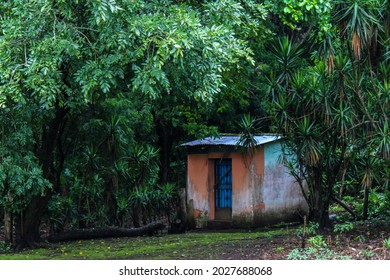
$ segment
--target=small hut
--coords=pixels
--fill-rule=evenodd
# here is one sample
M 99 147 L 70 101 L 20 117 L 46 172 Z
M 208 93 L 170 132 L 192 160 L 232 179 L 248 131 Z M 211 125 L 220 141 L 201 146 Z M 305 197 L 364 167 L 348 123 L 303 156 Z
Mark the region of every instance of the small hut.
M 283 154 L 281 144 L 283 140 L 280 136 L 270 135 L 260 135 L 254 137 L 254 149 L 250 150 L 240 142 L 240 136 L 231 136 L 211 137 L 189 142 L 181 145 L 187 148 L 187 196 L 188 216 L 193 225 L 200 228 L 221 226 L 234 227 L 254 227 L 297 220 L 307 213 L 308 208 L 300 188 L 281 161 Z

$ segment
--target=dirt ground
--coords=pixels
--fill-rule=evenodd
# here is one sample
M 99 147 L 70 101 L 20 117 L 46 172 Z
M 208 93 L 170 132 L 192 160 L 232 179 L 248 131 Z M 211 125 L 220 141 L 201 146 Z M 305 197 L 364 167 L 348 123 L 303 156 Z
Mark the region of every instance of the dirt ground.
M 390 227 L 367 227 L 358 227 L 348 233 L 342 234 L 337 234 L 333 233 L 324 235 L 323 238 L 327 245 L 327 249 L 333 251 L 335 256 L 344 256 L 350 259 L 357 260 L 390 260 L 390 249 L 385 249 L 383 241 L 390 237 Z M 271 238 L 259 238 L 255 240 L 243 240 L 235 245 L 228 241 L 219 251 L 224 253 L 220 254 L 220 259 L 255 260 L 259 259 L 264 260 L 282 260 L 287 259 L 290 252 L 294 249 L 302 247 L 302 239 L 296 235 L 290 234 L 275 236 Z M 311 247 L 307 239 L 305 243 L 305 248 Z M 308 259 L 316 258 L 314 257 Z
M 219 249 L 221 253 L 219 259 L 250 260 L 281 260 L 288 259 L 288 255 L 292 250 L 301 246 L 301 241 L 294 237 L 290 236 L 278 236 L 271 239 L 273 240 L 260 240 L 244 242 L 238 245 L 233 245 L 230 243 L 224 244 L 224 247 Z M 358 260 L 390 260 L 390 251 L 383 248 L 383 238 L 369 238 L 371 239 L 364 242 L 359 240 L 360 236 L 356 239 L 351 235 L 350 235 L 339 241 L 332 240 L 331 236 L 327 240 L 328 248 L 340 256 L 347 256 L 351 259 Z M 308 248 L 309 244 L 305 247 Z
M 165 249 L 163 258 L 170 259 L 208 259 L 231 260 L 282 260 L 291 258 L 291 252 L 295 249 L 302 247 L 302 240 L 296 233 L 297 227 L 289 230 L 281 229 L 278 234 L 273 234 L 276 229 L 264 229 L 251 233 L 247 239 L 244 233 L 239 238 L 221 239 L 214 242 L 212 236 L 209 243 L 205 243 L 180 247 L 171 251 Z M 305 259 L 342 259 L 344 258 L 356 260 L 390 260 L 390 250 L 384 246 L 384 240 L 390 238 L 390 226 L 368 224 L 356 226 L 351 230 L 345 233 L 334 233 L 324 234 L 321 240 L 326 243 L 324 251 L 321 251 L 322 255 L 316 253 L 306 254 Z M 119 251 L 103 258 L 108 259 L 160 259 L 161 254 L 157 250 L 146 253 L 124 255 L 120 255 Z M 188 233 L 189 237 L 185 237 L 186 234 L 174 236 L 163 234 L 160 238 L 156 237 L 154 238 L 162 240 L 166 238 L 170 238 L 171 242 L 177 242 L 180 238 L 182 243 L 186 243 L 195 239 L 203 235 L 213 233 L 210 231 L 196 231 Z M 134 239 L 121 238 L 117 239 L 106 239 L 103 241 L 96 241 L 95 244 L 104 243 L 112 248 L 118 248 L 125 247 L 129 249 L 131 243 Z M 61 247 L 69 245 L 51 245 L 46 244 L 46 248 L 57 254 Z M 144 238 L 137 239 L 140 243 L 134 246 L 141 246 L 152 239 Z M 309 250 L 312 245 L 309 240 L 311 236 L 308 236 L 305 243 L 305 248 Z M 3 240 L 2 232 L 0 227 L 0 240 Z M 53 253 L 48 253 L 48 258 L 50 259 Z M 80 255 L 74 257 L 79 260 Z M 86 249 L 81 247 L 80 251 Z M 96 259 L 96 256 L 89 256 Z M 215 231 L 219 233 L 224 231 Z M 302 256 L 302 250 L 299 256 Z

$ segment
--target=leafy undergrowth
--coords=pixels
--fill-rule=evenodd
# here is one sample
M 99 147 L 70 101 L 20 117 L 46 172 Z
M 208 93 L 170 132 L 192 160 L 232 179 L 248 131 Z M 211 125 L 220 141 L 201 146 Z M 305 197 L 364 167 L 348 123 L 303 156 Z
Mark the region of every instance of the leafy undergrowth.
M 111 259 L 151 259 L 158 260 L 181 259 L 185 260 L 198 259 L 225 259 L 244 260 L 269 259 L 390 259 L 390 248 L 386 248 L 386 240 L 390 239 L 389 227 L 364 225 L 355 227 L 347 232 L 329 234 L 320 237 L 315 236 L 307 243 L 305 249 L 299 249 L 302 245 L 301 239 L 297 233 L 299 229 L 295 227 L 287 227 L 276 229 L 264 229 L 256 231 L 221 231 L 217 232 L 205 231 L 191 231 L 184 234 L 161 234 L 151 237 L 125 238 L 117 238 L 79 241 L 56 244 L 43 244 L 41 249 L 26 250 L 18 253 L 6 253 L 0 254 L 0 259 L 15 259 L 19 260 L 34 259 L 39 259 L 43 260 L 56 259 L 76 260 L 81 259 L 106 260 Z

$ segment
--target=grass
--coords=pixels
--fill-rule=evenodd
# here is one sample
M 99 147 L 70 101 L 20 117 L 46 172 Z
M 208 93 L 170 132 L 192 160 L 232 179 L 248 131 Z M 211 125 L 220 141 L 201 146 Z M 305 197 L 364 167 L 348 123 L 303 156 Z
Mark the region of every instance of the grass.
M 191 231 L 184 234 L 161 234 L 150 237 L 146 236 L 134 238 L 115 238 L 75 241 L 55 244 L 45 243 L 39 248 L 27 250 L 17 253 L 12 253 L 8 247 L 0 243 L 0 259 L 7 260 L 138 260 L 265 260 L 292 259 L 357 259 L 386 260 L 390 259 L 390 227 L 386 222 L 380 225 L 369 222 L 364 223 L 356 222 L 353 226 L 341 224 L 334 232 L 329 232 L 320 236 L 315 232 L 306 236 L 306 248 L 301 250 L 302 240 L 300 236 L 303 226 L 292 226 L 282 225 L 277 228 L 260 229 L 256 231 L 241 230 L 212 232 L 208 231 Z
M 190 232 L 183 234 L 177 234 L 171 235 L 163 234 L 151 237 L 123 238 L 118 238 L 76 241 L 56 244 L 44 244 L 43 248 L 27 250 L 17 253 L 10 253 L 0 254 L 0 259 L 7 260 L 77 260 L 86 259 L 97 260 L 120 259 L 152 259 L 156 260 L 173 259 L 216 259 L 225 254 L 226 249 L 234 248 L 234 254 L 240 251 L 247 242 L 252 242 L 258 239 L 265 239 L 270 240 L 276 236 L 292 233 L 291 229 L 275 229 L 277 230 L 250 232 Z

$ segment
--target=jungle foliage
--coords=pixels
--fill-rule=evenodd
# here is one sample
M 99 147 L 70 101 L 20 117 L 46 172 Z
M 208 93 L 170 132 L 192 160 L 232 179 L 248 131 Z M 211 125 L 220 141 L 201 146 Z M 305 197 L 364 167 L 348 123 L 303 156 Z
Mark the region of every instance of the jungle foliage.
M 389 117 L 390 113 L 389 18 L 389 4 L 387 0 L 304 1 L 286 0 L 270 1 L 266 0 L 154 1 L 103 0 L 97 1 L 7 0 L 0 3 L 0 210 L 6 232 L 6 242 L 20 248 L 39 242 L 41 225 L 48 225 L 52 232 L 105 225 L 136 226 L 163 218 L 171 222 L 177 218 L 178 190 L 185 186 L 185 156 L 177 145 L 189 139 L 226 132 L 244 132 L 245 137 L 261 132 L 281 133 L 285 138 L 286 150 L 294 154 L 286 163 L 298 181 L 310 207 L 311 219 L 319 223 L 321 230 L 329 226 L 329 208 L 332 198 L 352 197 L 361 202 L 357 218 L 388 217 L 389 211 L 379 211 L 371 206 L 381 199 L 381 209 L 389 209 L 390 147 Z M 14 224 L 16 233 L 9 232 Z

